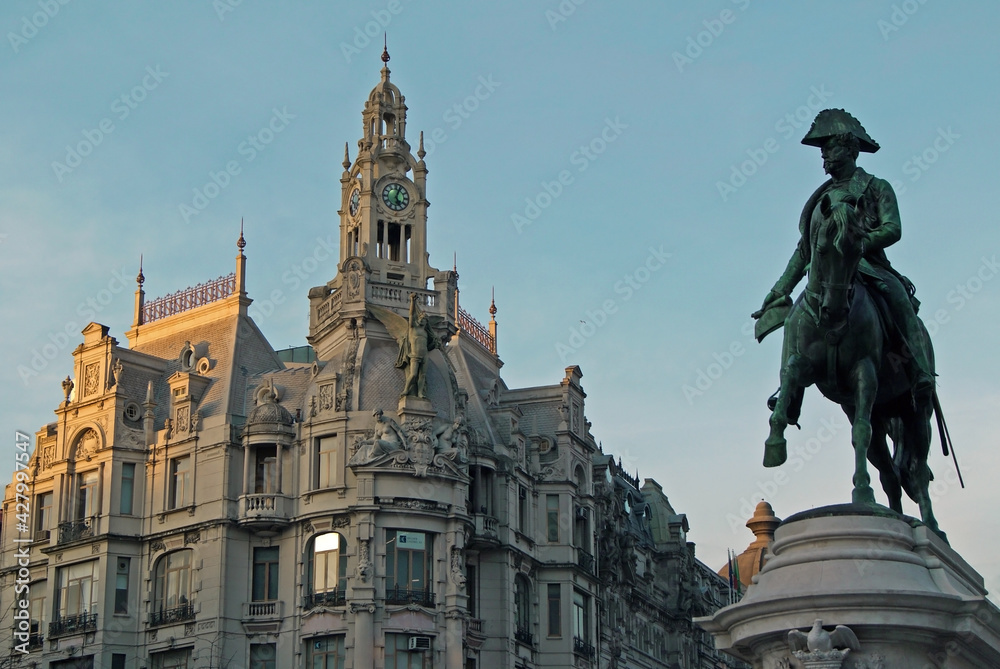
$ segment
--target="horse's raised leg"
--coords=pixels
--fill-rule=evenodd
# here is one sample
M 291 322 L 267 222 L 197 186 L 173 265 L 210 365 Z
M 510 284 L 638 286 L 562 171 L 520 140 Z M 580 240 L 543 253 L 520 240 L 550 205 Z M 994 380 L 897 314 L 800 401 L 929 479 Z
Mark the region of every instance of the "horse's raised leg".
M 860 361 L 855 369 L 855 412 L 852 424 L 852 443 L 855 454 L 855 473 L 853 479 L 854 487 L 852 495 L 852 503 L 876 506 L 874 492 L 870 484 L 871 480 L 867 467 L 867 457 L 872 438 L 871 415 L 878 388 L 876 368 L 870 358 Z
M 803 367 L 808 363 L 801 357 L 793 353 L 788 358 L 781 371 L 781 382 L 778 394 L 777 402 L 769 420 L 770 433 L 765 442 L 765 453 L 763 463 L 765 467 L 775 467 L 784 463 L 787 458 L 787 443 L 784 437 L 784 430 L 789 424 L 789 410 L 793 408 L 794 398 L 801 397 Z

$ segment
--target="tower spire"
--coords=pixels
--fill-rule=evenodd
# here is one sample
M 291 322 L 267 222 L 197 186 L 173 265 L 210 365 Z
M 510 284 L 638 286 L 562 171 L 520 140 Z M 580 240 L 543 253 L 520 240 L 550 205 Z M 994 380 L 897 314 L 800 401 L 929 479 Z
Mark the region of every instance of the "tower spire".
M 139 272 L 136 278 L 137 284 L 137 289 L 135 295 L 135 299 L 133 328 L 143 324 L 144 293 L 143 286 L 145 279 L 142 268 L 143 264 L 143 255 L 140 253 L 140 265 Z
M 244 222 L 241 216 L 241 222 L 240 235 L 237 241 L 238 252 L 235 277 L 234 294 L 238 295 L 242 298 L 247 296 L 245 285 L 246 271 L 246 257 L 243 251 L 246 245 L 246 241 L 244 237 Z
M 489 331 L 492 341 L 492 352 L 495 356 L 497 353 L 497 323 L 495 319 L 495 315 L 498 311 L 495 302 L 495 287 L 491 287 L 491 305 L 489 309 L 490 316 Z

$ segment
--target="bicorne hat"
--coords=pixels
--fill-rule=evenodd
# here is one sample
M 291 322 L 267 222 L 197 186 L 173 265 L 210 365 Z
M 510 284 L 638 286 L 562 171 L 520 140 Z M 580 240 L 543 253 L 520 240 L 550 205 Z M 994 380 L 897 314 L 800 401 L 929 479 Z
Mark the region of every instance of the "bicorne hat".
M 819 112 L 805 137 L 801 140 L 801 144 L 822 147 L 830 137 L 843 134 L 852 134 L 858 139 L 860 152 L 875 153 L 881 147 L 867 133 L 857 119 L 843 109 L 829 109 Z

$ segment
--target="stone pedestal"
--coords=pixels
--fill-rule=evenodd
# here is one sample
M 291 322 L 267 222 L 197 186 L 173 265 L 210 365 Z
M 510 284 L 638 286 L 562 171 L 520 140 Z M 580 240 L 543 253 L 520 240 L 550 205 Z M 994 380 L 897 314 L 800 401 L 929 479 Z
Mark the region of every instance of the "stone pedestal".
M 755 669 L 791 669 L 805 666 L 788 645 L 789 630 L 808 631 L 819 618 L 827 630 L 838 624 L 848 626 L 858 638 L 861 650 L 851 651 L 839 666 L 848 669 L 964 669 L 1000 668 L 1000 610 L 986 599 L 982 577 L 934 533 L 914 519 L 903 517 L 889 510 L 850 505 L 819 508 L 787 519 L 776 531 L 769 558 L 742 600 L 696 622 L 714 636 L 717 647 L 752 664 Z

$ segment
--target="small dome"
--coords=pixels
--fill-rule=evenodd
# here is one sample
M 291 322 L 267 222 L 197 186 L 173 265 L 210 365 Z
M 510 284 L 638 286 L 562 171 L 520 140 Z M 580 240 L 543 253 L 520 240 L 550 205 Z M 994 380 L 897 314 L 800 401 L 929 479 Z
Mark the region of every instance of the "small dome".
M 293 426 L 294 419 L 290 412 L 277 402 L 278 397 L 273 385 L 264 385 L 258 392 L 258 404 L 250 414 L 246 424 L 248 428 L 267 425 L 279 425 L 285 427 Z
M 290 412 L 279 404 L 272 402 L 267 402 L 256 407 L 250 414 L 247 421 L 247 425 L 276 424 L 291 426 L 294 421 L 293 417 Z

